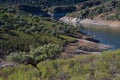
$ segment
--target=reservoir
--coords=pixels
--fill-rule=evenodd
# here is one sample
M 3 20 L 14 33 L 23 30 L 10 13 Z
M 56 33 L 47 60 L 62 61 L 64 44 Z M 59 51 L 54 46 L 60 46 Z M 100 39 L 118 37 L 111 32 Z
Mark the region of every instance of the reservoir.
M 112 46 L 112 50 L 119 49 L 120 49 L 120 29 L 118 29 L 114 28 L 114 29 L 107 26 L 100 26 L 86 25 L 88 26 L 83 26 L 82 29 L 83 32 L 88 33 L 88 34 L 93 36 L 94 38 L 95 39 L 100 40 L 101 43 L 106 44 Z
M 82 31 L 89 34 L 90 35 L 94 37 L 94 39 L 100 40 L 100 44 L 101 43 L 112 46 L 111 50 L 113 50 L 120 49 L 120 27 L 119 29 L 117 28 L 112 28 L 108 26 L 104 26 L 90 25 L 82 25 Z M 66 15 L 66 13 L 57 13 L 55 14 L 53 15 L 55 16 L 51 16 L 55 18 L 53 19 L 60 20 L 58 19 Z M 76 25 L 81 27 L 81 25 L 79 24 L 75 24 L 76 27 Z

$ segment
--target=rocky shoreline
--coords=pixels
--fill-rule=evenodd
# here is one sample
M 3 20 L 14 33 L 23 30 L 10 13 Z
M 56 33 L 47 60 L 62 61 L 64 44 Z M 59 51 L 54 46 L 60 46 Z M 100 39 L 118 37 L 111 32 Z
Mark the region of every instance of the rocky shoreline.
M 77 41 L 72 43 L 67 44 L 64 48 L 64 53 L 63 51 L 60 55 L 60 58 L 65 58 L 66 59 L 67 58 L 74 57 L 78 55 L 85 54 L 85 55 L 90 54 L 98 54 L 102 52 L 103 51 L 104 51 L 108 50 L 112 47 L 104 44 L 98 43 L 97 43 L 93 41 L 89 41 L 83 38 L 79 39 L 81 38 L 77 38 Z
M 74 17 L 76 18 L 72 17 L 68 17 L 66 16 L 59 19 L 59 20 L 67 24 L 70 24 L 75 26 L 78 25 L 83 25 L 81 24 L 85 25 L 84 24 L 92 25 L 105 26 L 113 28 L 120 28 L 120 21 L 114 21 L 100 20 L 96 20 L 92 19 L 94 20 L 90 19 L 81 19 Z

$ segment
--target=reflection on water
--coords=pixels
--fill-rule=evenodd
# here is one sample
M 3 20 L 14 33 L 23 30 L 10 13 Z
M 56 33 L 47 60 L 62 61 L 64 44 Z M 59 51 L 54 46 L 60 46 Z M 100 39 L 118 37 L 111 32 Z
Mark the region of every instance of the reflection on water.
M 112 50 L 119 49 L 120 47 L 120 29 L 115 29 L 109 28 L 106 26 L 92 26 L 90 25 L 88 26 L 89 25 L 85 26 L 82 28 L 83 31 L 88 33 L 94 36 L 94 38 L 100 40 L 102 44 L 103 43 L 105 44 L 112 45 L 113 46 Z

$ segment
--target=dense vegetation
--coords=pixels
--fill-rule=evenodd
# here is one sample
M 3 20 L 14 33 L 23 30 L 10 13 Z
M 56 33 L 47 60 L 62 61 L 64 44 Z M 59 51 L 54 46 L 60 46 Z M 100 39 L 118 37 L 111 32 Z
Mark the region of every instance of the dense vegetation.
M 42 8 L 47 8 L 51 6 L 55 6 L 66 5 L 73 5 L 79 3 L 77 2 L 82 2 L 87 1 L 89 0 L 0 0 L 0 1 L 6 3 L 4 2 L 8 3 L 12 3 L 25 4 L 29 4 L 41 7 Z
M 20 4 L 31 5 L 37 7 L 41 9 L 45 9 L 46 11 L 50 10 L 48 11 L 52 11 L 52 10 L 56 12 L 65 12 L 65 14 L 68 10 L 68 12 L 77 11 L 72 13 L 72 14 L 69 15 L 72 16 L 83 18 L 91 18 L 91 19 L 95 18 L 99 19 L 100 18 L 107 20 L 120 20 L 120 1 L 118 0 L 1 0 L 1 2 L 3 2 L 7 4 Z M 53 7 L 55 8 L 52 8 Z
M 73 16 L 81 18 L 91 18 L 91 19 L 95 18 L 99 19 L 100 18 L 107 20 L 120 20 L 120 1 L 118 0 L 88 0 L 90 1 L 86 1 L 82 3 L 79 3 L 76 5 L 77 11 L 72 13 L 72 14 L 69 15 L 72 16 Z
M 46 61 L 42 62 L 37 65 L 39 69 L 40 70 L 38 71 L 33 67 L 30 65 L 20 65 L 13 68 L 14 67 L 11 67 L 0 69 L 0 80 L 38 80 L 39 76 L 39 72 L 42 72 L 41 77 L 42 80 L 120 80 L 120 50 L 115 51 L 111 52 L 110 51 L 102 53 L 103 54 L 97 55 L 84 55 L 78 56 L 74 58 L 65 60 L 61 59 L 56 60 L 52 61 Z
M 33 15 L 25 13 L 23 13 L 17 10 L 12 9 L 11 7 L 7 8 L 5 6 L 1 6 L 0 9 L 0 54 L 6 55 L 12 52 L 16 52 L 23 51 L 28 52 L 30 51 L 30 47 L 35 47 L 42 46 L 49 43 L 54 44 L 61 46 L 65 45 L 67 43 L 71 42 L 75 40 L 76 39 L 69 36 L 77 35 L 79 30 L 76 29 L 78 28 L 68 26 L 59 22 L 52 20 L 48 18 L 43 18 Z

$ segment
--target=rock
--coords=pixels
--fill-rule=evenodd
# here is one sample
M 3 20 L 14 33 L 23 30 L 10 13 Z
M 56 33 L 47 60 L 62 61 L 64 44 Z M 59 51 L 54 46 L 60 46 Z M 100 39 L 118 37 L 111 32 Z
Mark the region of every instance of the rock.
M 0 68 L 9 67 L 13 67 L 17 64 L 14 63 L 11 63 L 5 62 L 4 61 L 0 63 Z
M 86 38 L 86 40 L 91 41 L 96 43 L 100 43 L 100 41 L 92 38 Z
M 66 16 L 59 19 L 59 20 L 65 23 L 70 25 L 77 26 L 76 24 L 80 22 L 80 19 L 79 18 L 69 17 Z

